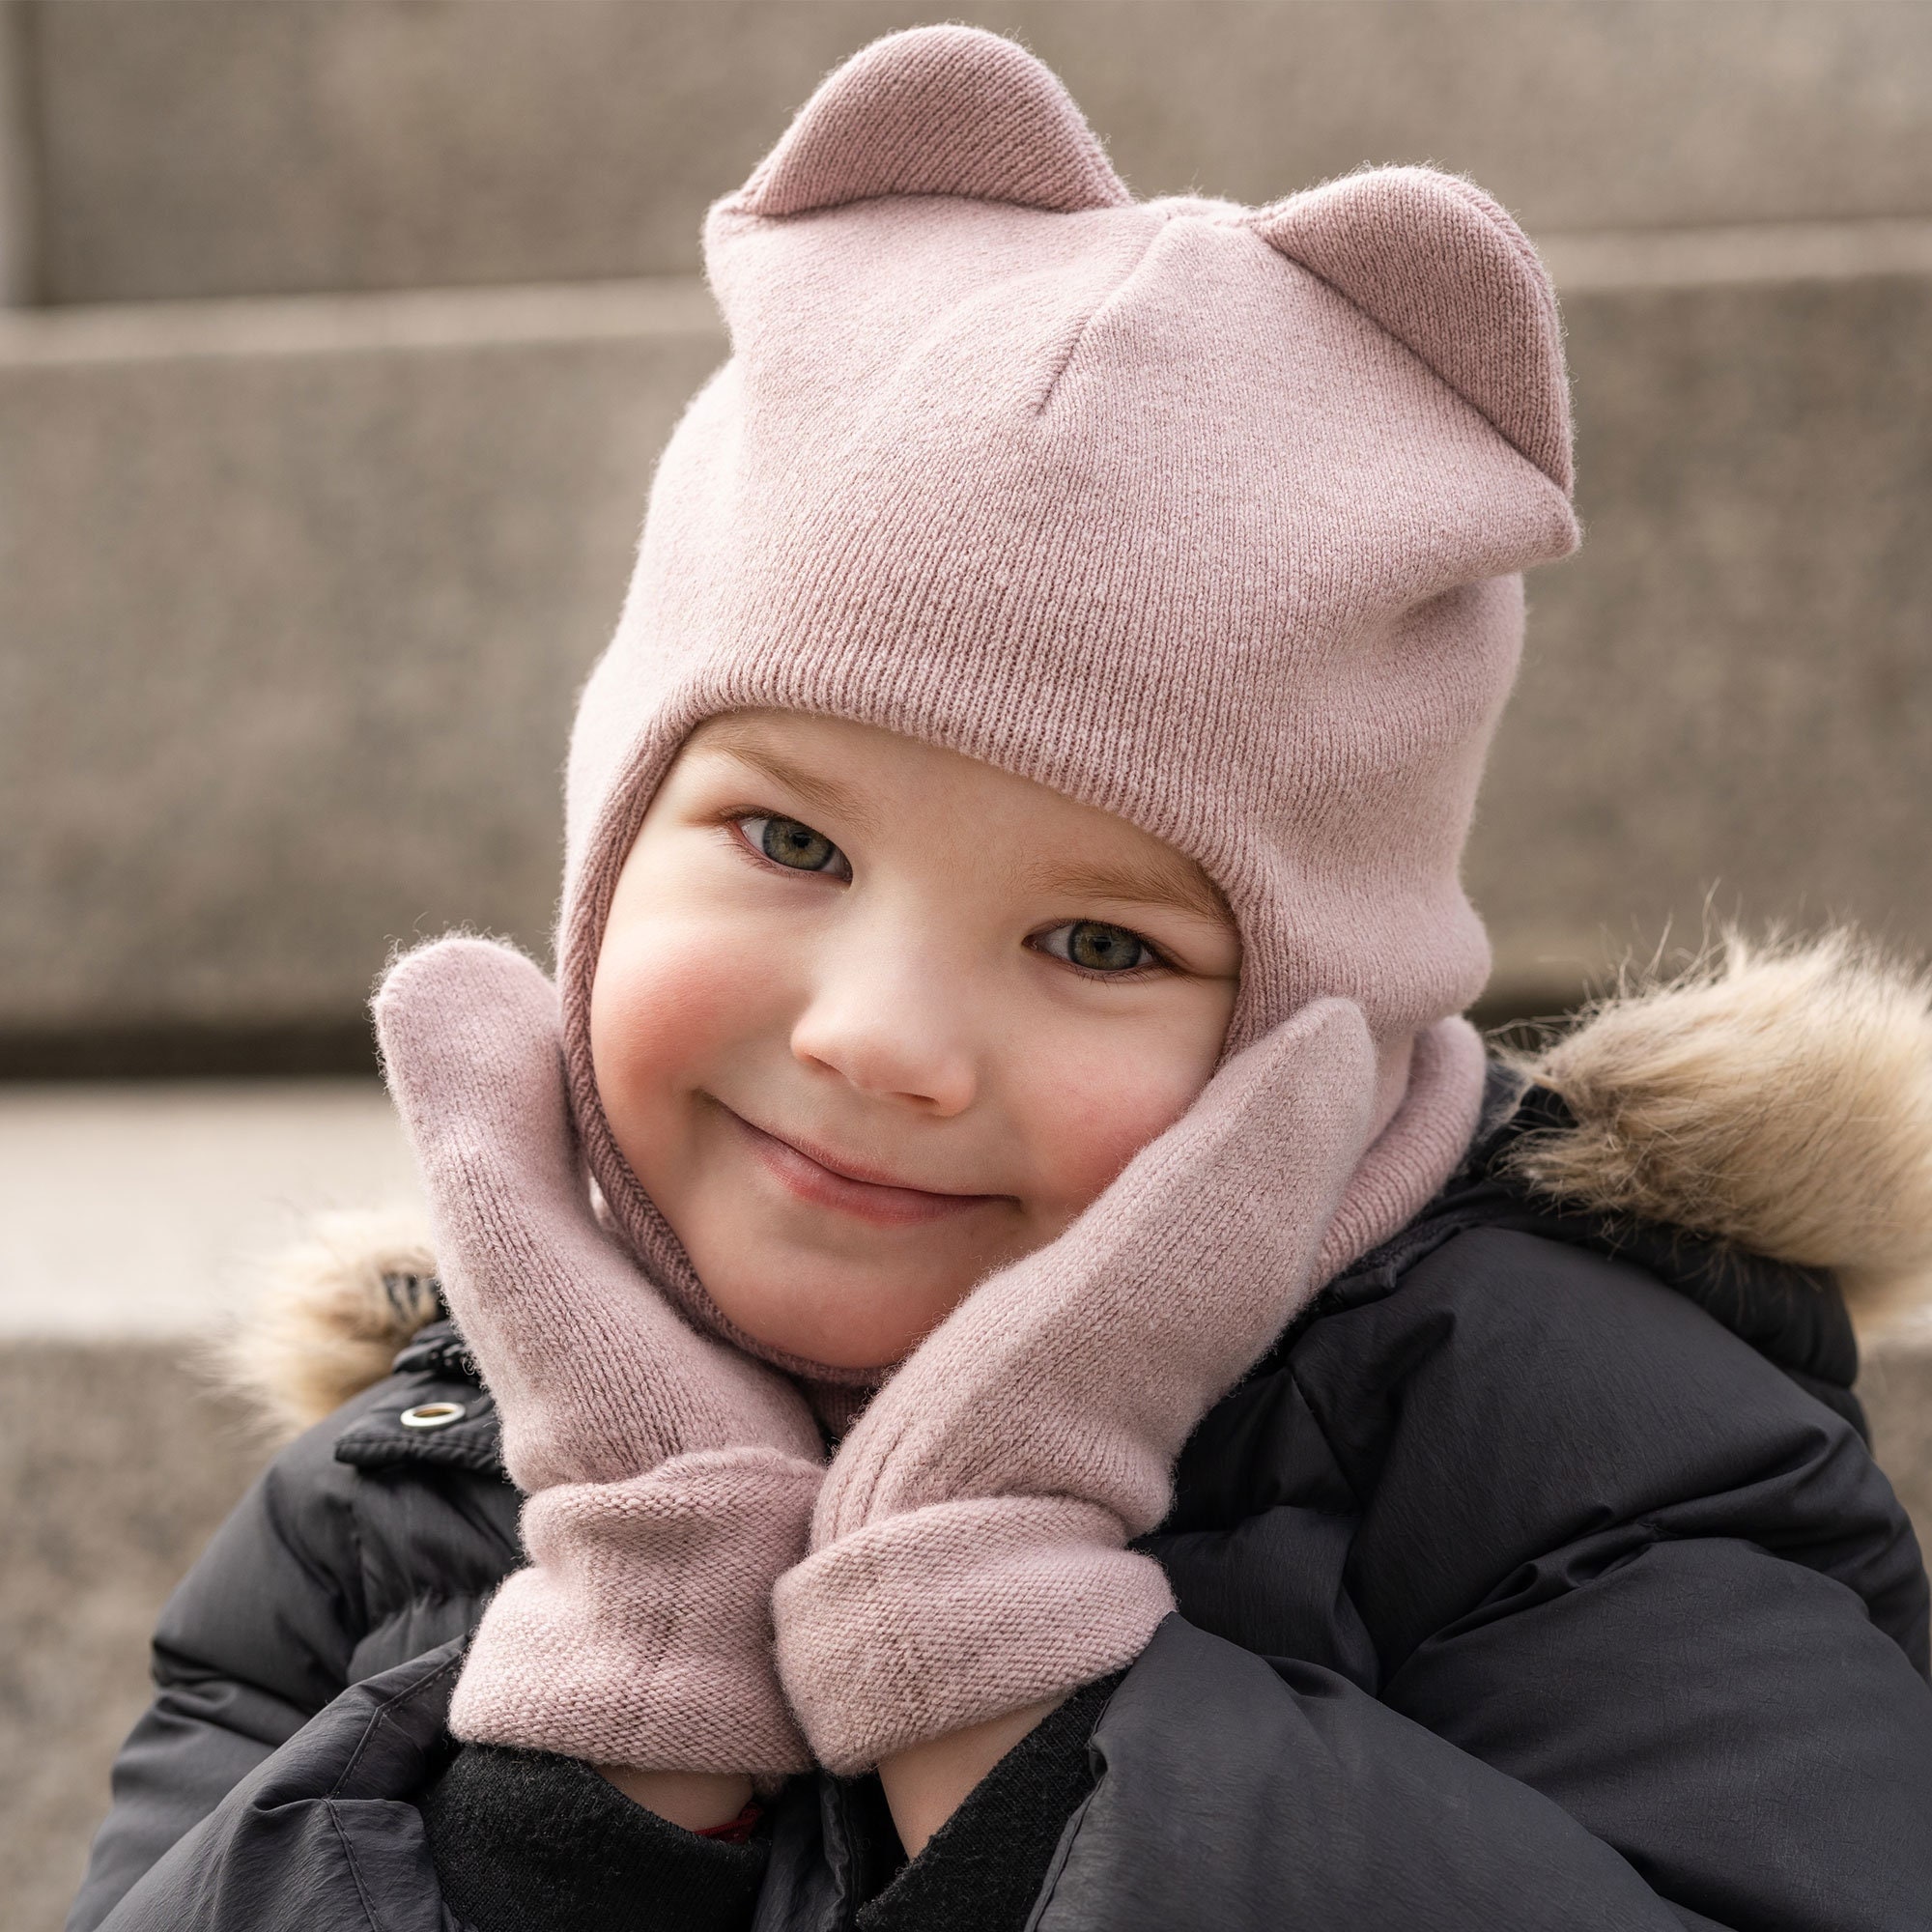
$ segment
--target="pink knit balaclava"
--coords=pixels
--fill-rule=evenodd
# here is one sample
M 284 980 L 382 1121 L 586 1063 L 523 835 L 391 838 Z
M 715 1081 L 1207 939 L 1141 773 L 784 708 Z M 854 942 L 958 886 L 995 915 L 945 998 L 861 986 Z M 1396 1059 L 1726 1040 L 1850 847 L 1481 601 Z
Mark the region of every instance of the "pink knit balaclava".
M 1417 167 L 1369 170 L 1259 209 L 1187 196 L 1134 202 L 1057 77 L 1013 43 L 952 25 L 896 34 L 863 50 L 826 80 L 744 187 L 710 210 L 704 254 L 732 352 L 688 408 L 659 463 L 634 578 L 613 640 L 585 687 L 571 746 L 558 962 L 570 1081 L 590 1171 L 638 1251 L 704 1320 L 724 1326 L 617 1150 L 598 1100 L 589 1051 L 589 992 L 615 880 L 651 797 L 687 733 L 708 716 L 753 706 L 826 714 L 885 727 L 987 761 L 1127 819 L 1195 859 L 1223 891 L 1239 925 L 1244 965 L 1230 1051 L 1323 994 L 1356 1001 L 1384 1045 L 1463 1009 L 1487 979 L 1489 949 L 1458 872 L 1482 764 L 1520 652 L 1523 569 L 1573 548 L 1569 412 L 1556 306 L 1542 265 L 1511 218 L 1467 182 Z

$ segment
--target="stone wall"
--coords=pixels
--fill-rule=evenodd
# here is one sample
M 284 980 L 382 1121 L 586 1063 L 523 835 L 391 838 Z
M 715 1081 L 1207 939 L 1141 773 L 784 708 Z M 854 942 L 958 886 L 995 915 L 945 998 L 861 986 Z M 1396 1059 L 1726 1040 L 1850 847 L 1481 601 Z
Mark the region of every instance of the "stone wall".
M 0 318 L 0 1069 L 58 1070 L 83 1042 L 167 1029 L 324 1035 L 360 1053 L 359 1005 L 391 942 L 460 920 L 543 943 L 556 890 L 558 765 L 573 689 L 613 622 L 656 450 L 724 343 L 692 267 L 702 204 L 739 180 L 819 73 L 870 34 L 924 16 L 882 0 L 525 4 L 523 0 L 12 0 L 15 177 L 35 192 L 11 240 L 55 304 Z M 1512 201 L 1548 250 L 1565 298 L 1578 409 L 1583 553 L 1536 578 L 1526 675 L 1499 745 L 1469 872 L 1498 944 L 1497 1012 L 1561 1006 L 1608 961 L 1719 916 L 1860 920 L 1912 948 L 1932 941 L 1932 858 L 1922 833 L 1932 757 L 1924 615 L 1932 555 L 1932 384 L 1921 350 L 1932 298 L 1932 10 L 1854 0 L 1556 0 L 1536 7 L 1476 0 L 1047 0 L 972 13 L 1023 35 L 1064 69 L 1132 182 L 1264 198 L 1365 159 L 1426 157 L 1468 169 Z
M 697 283 L 664 280 L 557 289 L 54 311 L 0 320 L 0 1036 L 73 1032 L 95 1025 L 337 1022 L 350 1027 L 391 942 L 463 921 L 543 946 L 556 891 L 559 763 L 573 692 L 612 623 L 656 449 L 724 344 Z M 1895 231 L 1881 231 L 1825 272 L 1734 278 L 1643 242 L 1611 258 L 1556 241 L 1578 403 L 1582 552 L 1533 578 L 1529 650 L 1479 818 L 1469 877 L 1498 948 L 1497 999 L 1520 1011 L 1564 1003 L 1609 956 L 1701 928 L 1707 902 L 1753 920 L 1852 916 L 1918 949 L 1932 943 L 1932 846 L 1923 836 L 1932 751 L 1925 612 L 1932 605 L 1932 272 L 1905 272 Z
M 936 18 L 963 19 L 1019 36 L 1064 75 L 1131 185 L 1143 195 L 1198 187 L 1259 203 L 1368 161 L 1434 160 L 1480 179 L 1536 233 L 1932 214 L 1932 31 L 1920 7 L 1867 0 L 1049 0 L 937 8 L 888 0 L 42 0 L 28 7 L 28 56 L 39 101 L 43 298 L 69 302 L 692 273 L 703 205 L 741 181 L 821 75 L 875 35 Z

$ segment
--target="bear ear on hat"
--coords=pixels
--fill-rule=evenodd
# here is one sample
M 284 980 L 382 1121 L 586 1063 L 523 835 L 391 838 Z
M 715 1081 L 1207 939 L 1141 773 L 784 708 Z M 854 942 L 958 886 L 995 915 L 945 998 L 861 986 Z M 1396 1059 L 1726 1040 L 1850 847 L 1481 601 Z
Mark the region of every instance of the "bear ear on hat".
M 735 213 L 766 217 L 789 216 L 882 196 L 943 195 L 1010 203 L 1061 213 L 1126 205 L 1132 198 L 1063 84 L 1041 62 L 1013 43 L 981 29 L 946 25 L 911 29 L 883 38 L 855 54 L 822 83 L 742 189 L 724 205 Z
M 1425 167 L 1367 169 L 1257 211 L 1252 225 L 1272 246 L 1329 284 L 1403 344 L 1480 412 L 1515 448 L 1568 493 L 1572 487 L 1571 418 L 1557 305 L 1548 274 L 1526 237 L 1503 210 L 1467 181 Z

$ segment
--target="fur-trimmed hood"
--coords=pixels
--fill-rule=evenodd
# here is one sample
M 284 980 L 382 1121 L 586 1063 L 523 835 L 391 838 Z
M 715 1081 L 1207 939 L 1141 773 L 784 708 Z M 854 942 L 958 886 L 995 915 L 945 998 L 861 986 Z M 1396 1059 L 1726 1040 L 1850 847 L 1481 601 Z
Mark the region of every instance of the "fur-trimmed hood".
M 1576 1124 L 1522 1136 L 1509 1164 L 1533 1192 L 1575 1210 L 1670 1226 L 1779 1262 L 1833 1272 L 1867 1332 L 1895 1320 L 1932 1288 L 1932 983 L 1842 932 L 1810 942 L 1757 944 L 1730 934 L 1706 958 L 1671 978 L 1627 978 L 1539 1048 L 1503 1057 L 1564 1101 Z M 421 1223 L 394 1213 L 328 1215 L 270 1267 L 249 1315 L 218 1349 L 218 1374 L 282 1434 L 307 1426 L 386 1373 L 393 1354 L 440 1312 L 428 1236 Z
M 211 1345 L 209 1367 L 213 1378 L 250 1408 L 269 1433 L 280 1438 L 299 1433 L 389 1373 L 392 1359 L 416 1332 L 442 1315 L 432 1244 L 423 1218 L 401 1209 L 318 1214 L 301 1240 L 266 1261 L 250 1303 L 231 1331 Z
M 1860 1321 L 1869 1328 L 1917 1301 L 1932 1264 L 1932 982 L 1841 931 L 1808 943 L 1752 943 L 1732 932 L 1689 970 L 1668 980 L 1631 982 L 1591 1004 L 1566 1032 L 1517 1064 L 1538 1084 L 1555 1091 L 1577 1121 L 1574 1129 L 1524 1137 L 1512 1164 L 1536 1192 L 1571 1208 L 1667 1225 L 1774 1260 L 1833 1273 Z

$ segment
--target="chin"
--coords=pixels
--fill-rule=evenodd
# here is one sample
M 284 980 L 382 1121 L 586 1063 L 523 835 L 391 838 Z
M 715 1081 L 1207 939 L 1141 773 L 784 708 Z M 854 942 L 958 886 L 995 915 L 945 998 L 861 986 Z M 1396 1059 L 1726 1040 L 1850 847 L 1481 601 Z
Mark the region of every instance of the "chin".
M 700 1264 L 698 1271 L 716 1306 L 735 1326 L 765 1347 L 828 1368 L 851 1371 L 888 1369 L 902 1361 L 966 1294 L 970 1282 L 948 1293 L 917 1296 L 918 1316 L 913 1319 L 903 1291 L 880 1291 L 883 1306 L 869 1307 L 852 1295 L 849 1287 L 814 1292 L 794 1274 L 780 1282 L 721 1279 L 715 1284 Z

